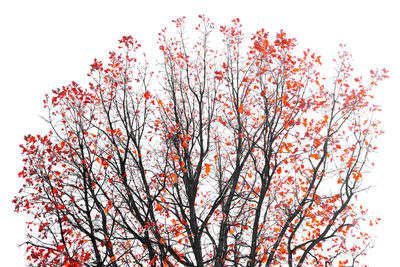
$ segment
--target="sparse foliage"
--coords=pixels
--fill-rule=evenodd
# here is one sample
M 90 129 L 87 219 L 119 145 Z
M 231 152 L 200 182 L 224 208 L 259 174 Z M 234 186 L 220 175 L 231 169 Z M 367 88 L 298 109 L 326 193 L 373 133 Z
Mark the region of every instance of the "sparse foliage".
M 355 265 L 370 245 L 370 235 L 358 229 L 366 212 L 356 200 L 357 193 L 363 190 L 363 177 L 371 166 L 369 155 L 376 150 L 374 140 L 381 132 L 373 115 L 379 108 L 372 103 L 371 89 L 386 76 L 386 70 L 372 71 L 369 82 L 353 75 L 349 53 L 341 46 L 332 77 L 321 77 L 321 58 L 308 50 L 299 54 L 296 49 L 296 41 L 280 31 L 273 40 L 265 30 L 258 31 L 248 40 L 242 32 L 239 19 L 233 20 L 231 25 L 219 27 L 223 40 L 221 50 L 213 49 L 210 39 L 215 27 L 208 18 L 200 15 L 200 23 L 195 27 L 196 37 L 188 38 L 183 17 L 175 20 L 177 33 L 172 39 L 164 28 L 159 35 L 159 46 L 162 56 L 156 73 L 140 54 L 140 45 L 130 36 L 122 37 L 118 52 L 110 52 L 109 64 L 94 59 L 89 75 L 92 81 L 86 89 L 74 82 L 56 90 L 44 100 L 50 132 L 46 135 L 28 135 L 21 146 L 25 165 L 19 176 L 26 181 L 18 196 L 14 199 L 16 211 L 30 214 L 27 248 L 29 262 L 36 266 L 337 266 Z

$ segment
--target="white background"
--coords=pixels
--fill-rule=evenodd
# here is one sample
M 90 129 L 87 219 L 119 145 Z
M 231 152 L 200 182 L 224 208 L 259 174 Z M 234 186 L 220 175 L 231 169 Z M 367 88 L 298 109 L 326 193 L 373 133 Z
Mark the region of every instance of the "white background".
M 44 133 L 45 124 L 39 117 L 42 112 L 44 94 L 73 80 L 85 85 L 86 76 L 93 58 L 106 59 L 109 51 L 115 49 L 121 36 L 131 34 L 141 42 L 148 54 L 156 50 L 157 33 L 173 19 L 182 15 L 195 20 L 200 13 L 210 17 L 218 26 L 227 24 L 234 18 L 240 18 L 248 35 L 263 27 L 273 35 L 282 28 L 289 36 L 296 37 L 302 48 L 309 48 L 322 56 L 324 67 L 333 67 L 330 60 L 338 51 L 339 43 L 347 43 L 348 48 L 353 55 L 356 72 L 364 73 L 367 78 L 369 68 L 384 67 L 390 70 L 391 79 L 381 84 L 376 92 L 376 100 L 384 109 L 380 116 L 386 134 L 379 140 L 379 152 L 375 157 L 376 167 L 367 179 L 376 186 L 361 197 L 362 205 L 368 207 L 370 216 L 382 217 L 382 223 L 371 233 L 378 236 L 375 247 L 366 259 L 370 266 L 400 266 L 398 259 L 400 196 L 399 152 L 400 82 L 399 30 L 400 22 L 396 1 L 352 1 L 348 0 L 320 1 L 268 1 L 218 1 L 131 1 L 29 1 L 7 0 L 0 3 L 0 140 L 1 144 L 0 165 L 1 174 L 0 197 L 0 266 L 24 266 L 24 250 L 16 248 L 24 239 L 24 215 L 14 214 L 11 202 L 21 185 L 16 176 L 22 166 L 19 145 L 26 133 Z

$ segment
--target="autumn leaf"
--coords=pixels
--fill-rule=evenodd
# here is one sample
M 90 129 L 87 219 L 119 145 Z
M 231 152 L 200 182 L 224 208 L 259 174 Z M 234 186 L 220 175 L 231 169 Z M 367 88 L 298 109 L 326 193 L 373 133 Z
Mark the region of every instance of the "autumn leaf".
M 229 234 L 232 235 L 233 235 L 234 231 L 234 228 L 232 227 L 230 227 Z
M 362 177 L 362 174 L 360 172 L 356 171 L 355 170 L 352 174 L 354 179 L 357 181 Z
M 211 165 L 206 163 L 205 166 L 205 174 L 208 175 L 209 175 L 211 168 L 210 167 Z
M 157 202 L 155 210 L 158 211 L 162 211 L 162 206 L 158 203 Z
M 171 173 L 171 177 L 173 178 L 173 182 L 176 183 L 178 182 L 177 175 L 175 173 Z
M 243 104 L 240 104 L 238 108 L 238 112 L 241 114 L 243 114 L 244 110 L 243 108 Z
M 267 261 L 267 254 L 264 254 L 260 260 L 263 264 L 264 263 Z
M 58 245 L 57 248 L 58 253 L 59 252 L 63 251 L 66 246 L 64 245 Z
M 144 94 L 144 96 L 146 100 L 150 99 L 151 95 L 147 90 Z

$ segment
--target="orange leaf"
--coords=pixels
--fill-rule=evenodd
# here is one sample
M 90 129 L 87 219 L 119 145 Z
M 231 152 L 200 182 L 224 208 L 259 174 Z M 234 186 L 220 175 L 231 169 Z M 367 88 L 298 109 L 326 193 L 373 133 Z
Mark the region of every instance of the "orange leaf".
M 267 254 L 264 254 L 262 258 L 261 257 L 261 262 L 264 263 L 267 261 Z
M 174 183 L 177 183 L 178 179 L 177 181 L 177 177 L 175 173 L 172 173 L 171 175 L 173 179 Z
M 243 108 L 243 104 L 239 104 L 241 105 L 238 107 L 238 112 L 241 114 L 243 114 L 243 110 L 244 112 Z
M 233 227 L 231 227 L 229 231 L 229 234 L 232 235 L 233 235 L 234 231 Z
M 362 174 L 356 171 L 355 171 L 351 174 L 353 174 L 353 178 L 357 181 L 362 177 Z
M 110 259 L 110 261 L 114 262 L 116 259 L 115 255 L 114 257 L 113 255 Z
M 210 164 L 207 164 L 206 162 L 205 167 L 205 171 L 206 175 L 209 175 L 211 169 L 210 168 Z
M 155 210 L 157 211 L 161 211 L 162 209 L 161 205 L 158 203 L 157 202 Z
M 149 92 L 147 90 L 144 94 L 145 99 L 148 100 L 151 96 Z
M 311 153 L 310 158 L 315 158 L 313 159 L 317 160 L 319 159 L 319 155 L 317 154 L 312 154 Z

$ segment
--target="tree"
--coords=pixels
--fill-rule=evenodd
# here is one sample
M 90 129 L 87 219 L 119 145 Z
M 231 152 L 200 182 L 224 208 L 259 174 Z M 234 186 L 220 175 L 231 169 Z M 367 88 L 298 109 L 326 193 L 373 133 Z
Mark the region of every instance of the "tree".
M 118 52 L 111 52 L 107 66 L 95 58 L 89 73 L 91 80 L 86 90 L 75 82 L 55 90 L 43 101 L 48 114 L 46 121 L 52 130 L 46 135 L 26 135 L 22 149 L 24 168 L 18 175 L 26 181 L 14 201 L 16 212 L 24 212 L 32 216 L 28 223 L 27 258 L 34 266 L 268 266 L 277 265 L 300 266 L 354 266 L 370 245 L 370 235 L 359 228 L 367 213 L 357 202 L 356 195 L 365 189 L 363 177 L 372 165 L 368 156 L 377 149 L 372 143 L 381 132 L 372 114 L 380 108 L 371 102 L 371 89 L 381 80 L 387 77 L 386 69 L 371 71 L 371 80 L 366 82 L 352 74 L 350 55 L 342 45 L 332 77 L 327 79 L 320 74 L 321 58 L 308 50 L 296 56 L 296 40 L 279 31 L 273 41 L 265 30 L 257 31 L 248 41 L 242 32 L 239 19 L 233 20 L 231 26 L 221 26 L 223 45 L 220 51 L 211 48 L 210 39 L 215 25 L 202 15 L 196 29 L 198 39 L 192 42 L 188 40 L 183 17 L 174 21 L 178 31 L 172 39 L 164 28 L 159 35 L 159 46 L 162 56 L 157 73 L 151 71 L 149 62 L 138 53 L 140 46 L 132 36 L 123 36 Z

